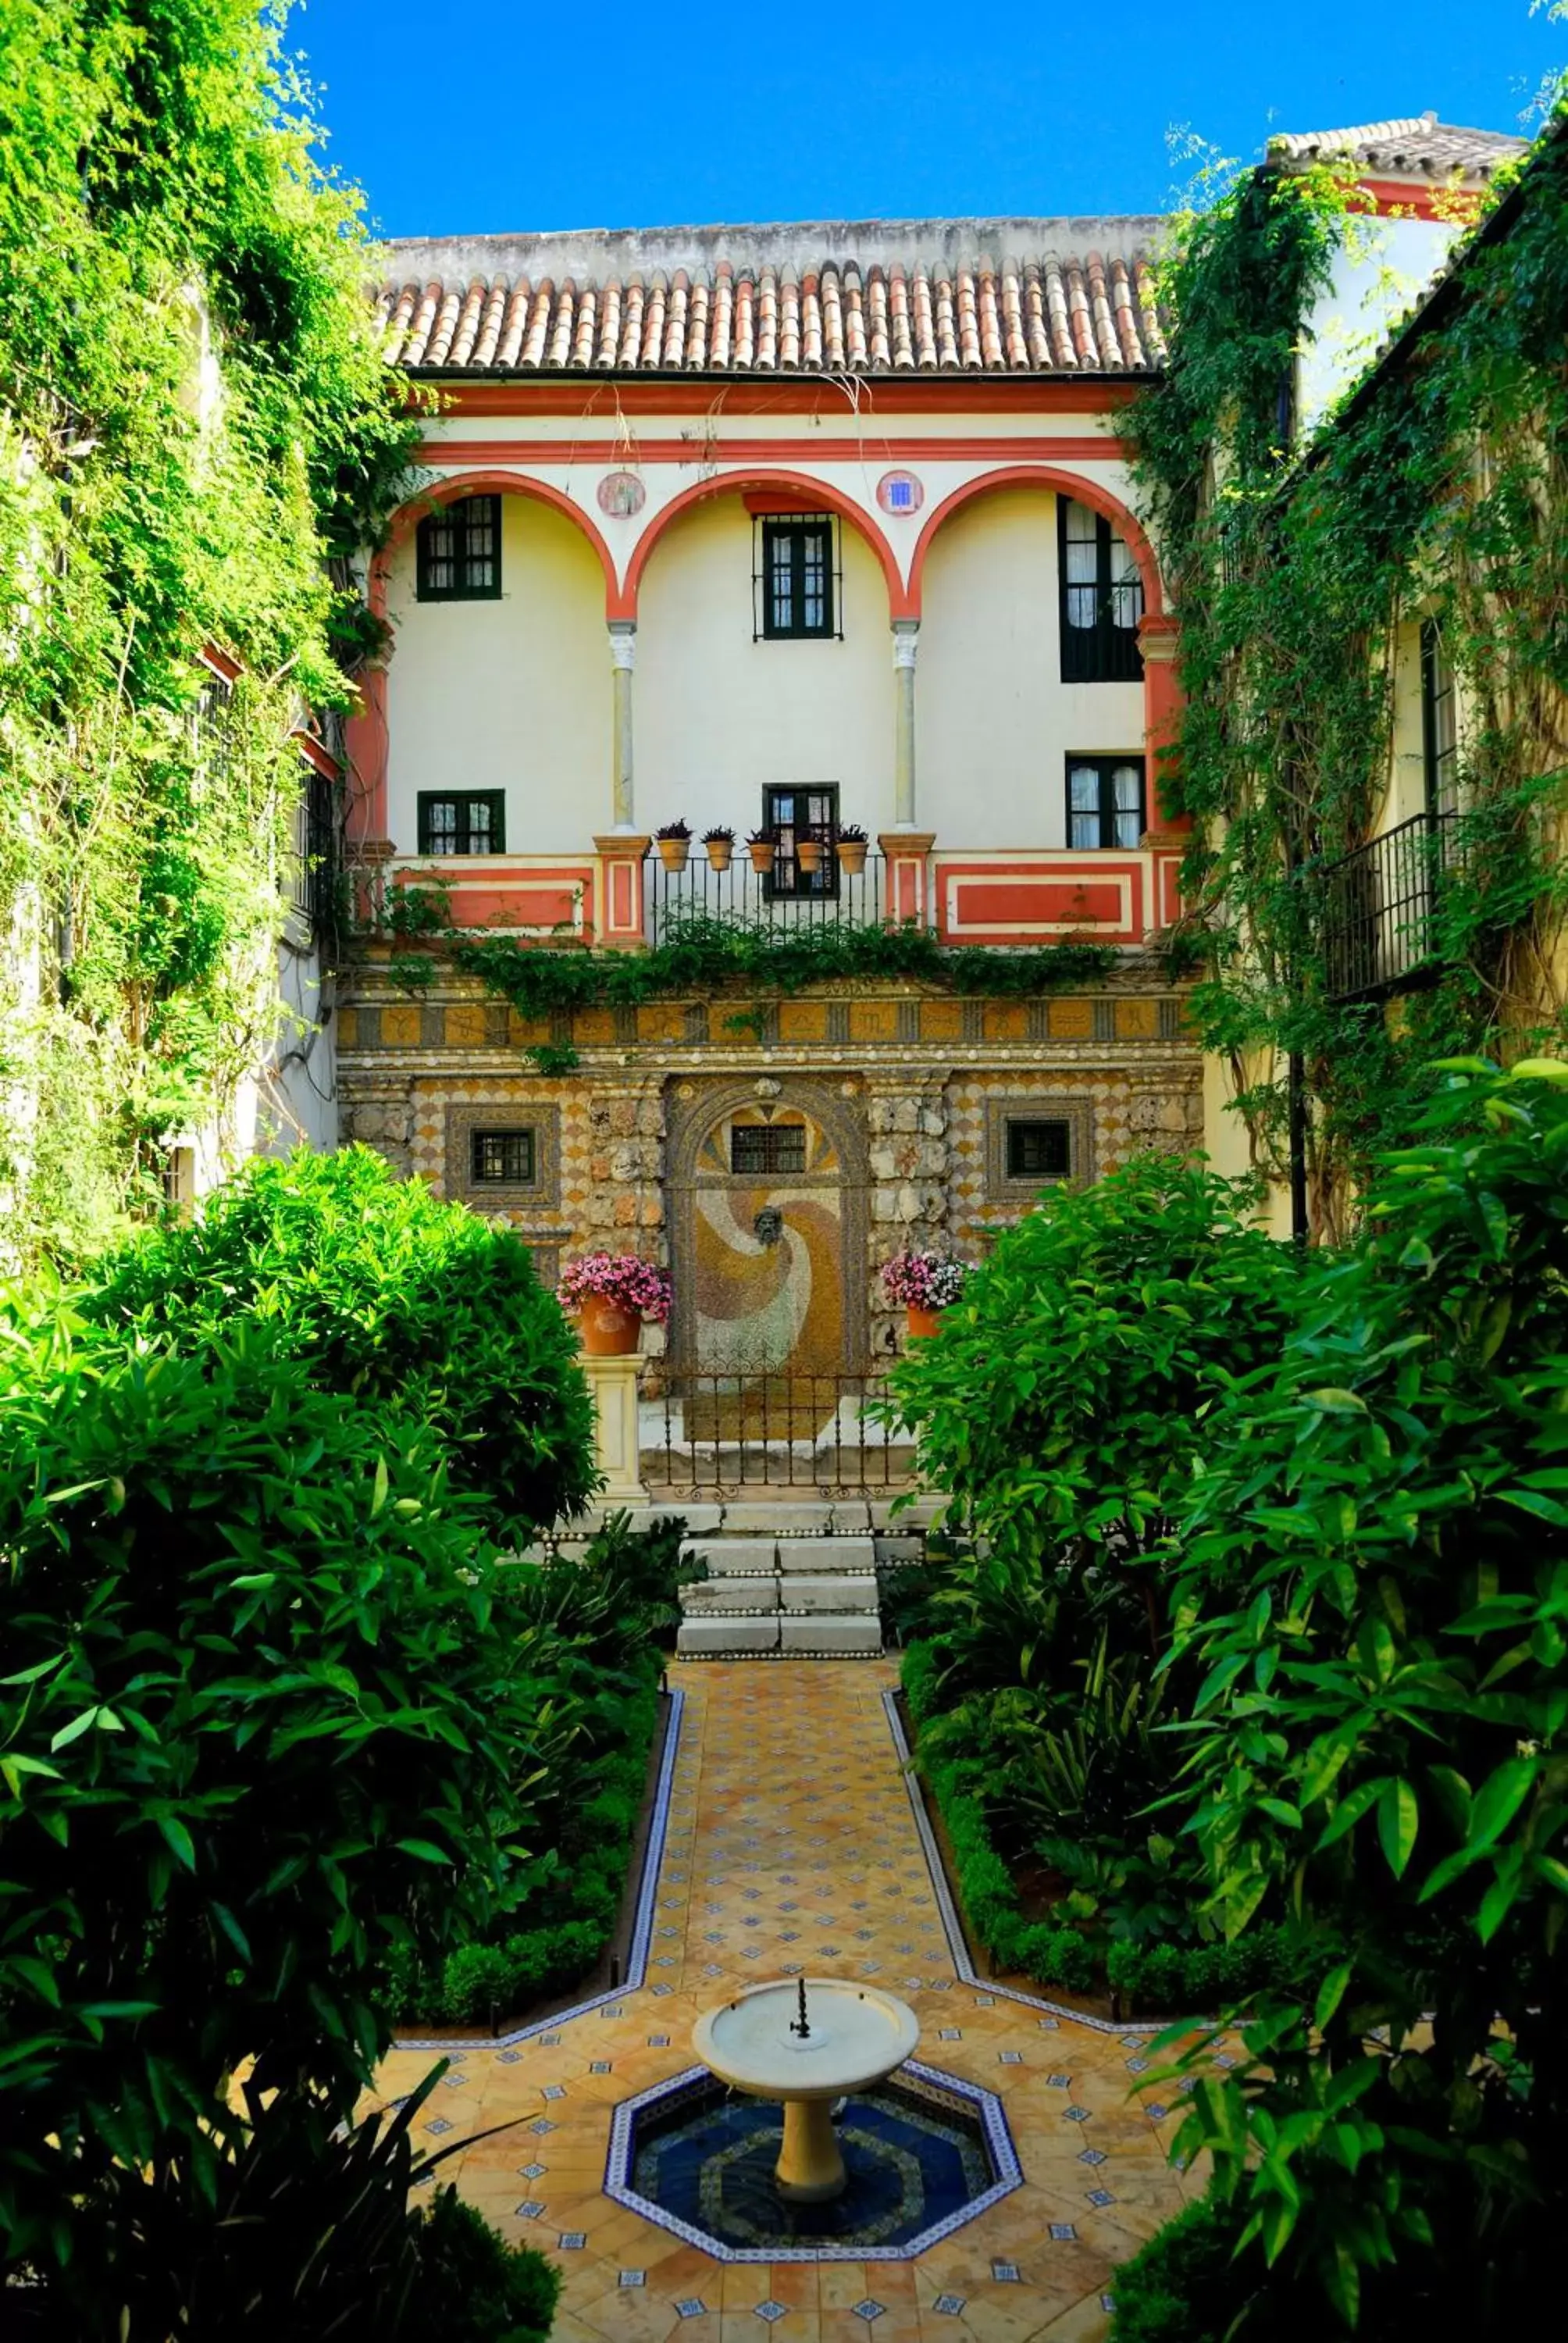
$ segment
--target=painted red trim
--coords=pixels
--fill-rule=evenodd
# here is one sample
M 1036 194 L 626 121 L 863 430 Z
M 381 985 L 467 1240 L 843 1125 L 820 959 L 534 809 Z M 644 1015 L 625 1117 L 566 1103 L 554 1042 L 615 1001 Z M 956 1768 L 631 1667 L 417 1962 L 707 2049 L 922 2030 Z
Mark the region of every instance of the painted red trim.
M 1079 499 L 1111 520 L 1134 557 L 1143 580 L 1145 613 L 1154 617 L 1163 614 L 1162 588 L 1154 551 L 1140 522 L 1123 502 L 1101 483 L 1051 465 L 1031 463 L 1000 467 L 957 488 L 933 509 L 921 528 L 911 563 L 906 609 L 895 610 L 893 616 L 920 616 L 923 567 L 936 533 L 952 514 L 978 496 L 1011 488 L 1039 487 Z
M 197 655 L 198 660 L 226 682 L 232 684 L 245 671 L 243 663 L 211 642 L 205 644 Z
M 587 380 L 513 377 L 498 381 L 458 380 L 440 385 L 443 413 L 602 416 L 612 422 L 623 415 L 686 414 L 893 414 L 964 407 L 982 412 L 1101 413 L 1126 406 L 1146 387 L 1144 381 L 1112 377 L 1011 377 L 960 373 L 919 373 L 890 378 L 857 379 L 852 400 L 839 384 L 810 378 L 734 378 L 709 375 L 650 382 L 619 374 Z M 427 413 L 429 408 L 411 398 L 412 411 Z
M 1479 216 L 1483 198 L 1483 191 L 1467 187 L 1435 186 L 1429 181 L 1413 182 L 1368 177 L 1356 183 L 1371 198 L 1377 216 L 1388 216 L 1397 212 L 1428 221 L 1441 219 L 1462 228 L 1473 224 Z
M 888 586 L 891 616 L 902 615 L 903 588 L 897 560 L 885 537 L 865 510 L 836 486 L 789 469 L 757 469 L 729 474 L 691 484 L 653 517 L 641 534 L 630 558 L 618 607 L 609 616 L 635 618 L 638 587 L 650 553 L 670 525 L 694 505 L 721 495 L 743 495 L 749 488 L 795 491 L 811 499 L 811 509 L 830 509 L 858 531 L 879 562 Z
M 845 462 L 891 465 L 949 461 L 1124 460 L 1127 444 L 1109 433 L 1104 435 L 1020 437 L 1007 436 L 942 438 L 839 437 L 739 439 L 715 443 L 710 458 L 720 463 Z M 624 441 L 608 435 L 601 438 L 462 440 L 426 440 L 417 448 L 416 460 L 429 467 L 459 461 L 568 465 L 601 463 L 618 468 L 629 460 Z M 673 463 L 690 465 L 706 458 L 699 444 L 689 438 L 648 440 L 638 437 L 629 459 L 638 465 Z
M 316 736 L 303 728 L 295 728 L 291 736 L 303 759 L 326 779 L 336 783 L 342 779 L 342 768 Z
M 1051 863 L 938 857 L 933 880 L 940 936 L 991 947 L 1037 942 L 1039 930 L 1083 933 L 1092 940 L 1112 942 L 1139 942 L 1147 931 L 1146 867 L 1142 859 L 1101 854 Z M 969 915 L 949 920 L 950 884 L 956 880 L 975 900 Z M 1040 906 L 1031 919 L 1029 907 L 1031 899 Z M 981 900 L 993 916 L 982 916 Z M 1123 886 L 1127 910 L 1122 915 Z

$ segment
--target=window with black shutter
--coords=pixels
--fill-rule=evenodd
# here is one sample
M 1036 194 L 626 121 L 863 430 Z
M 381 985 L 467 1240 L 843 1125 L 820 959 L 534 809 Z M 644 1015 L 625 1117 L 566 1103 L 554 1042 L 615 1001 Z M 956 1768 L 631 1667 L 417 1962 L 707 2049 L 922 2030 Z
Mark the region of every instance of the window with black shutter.
M 1428 815 L 1448 815 L 1457 811 L 1459 754 L 1456 693 L 1452 669 L 1447 657 L 1438 622 L 1431 618 L 1422 622 L 1421 638 L 1422 744 L 1426 809 Z
M 1143 760 L 1117 756 L 1070 756 L 1067 768 L 1068 809 L 1068 843 L 1072 849 L 1137 849 L 1145 829 Z
M 1144 672 L 1137 629 L 1143 615 L 1142 581 L 1128 545 L 1112 529 L 1108 519 L 1076 499 L 1058 497 L 1062 681 L 1139 680 Z
M 429 856 L 485 855 L 504 852 L 504 791 L 421 792 L 417 796 L 417 851 Z
M 764 880 L 764 894 L 769 900 L 837 897 L 839 887 L 839 866 L 835 846 L 838 831 L 839 791 L 837 783 L 812 789 L 771 786 L 764 791 L 763 826 L 774 839 L 776 850 L 772 869 Z M 802 840 L 817 840 L 821 850 L 814 869 L 806 869 L 797 850 Z
M 498 496 L 474 496 L 438 508 L 420 521 L 417 534 L 417 595 L 420 600 L 459 600 L 498 598 L 501 590 L 501 498 Z
M 835 639 L 841 633 L 838 615 L 840 596 L 836 528 L 830 514 L 758 518 L 758 555 L 754 574 L 755 634 L 762 639 Z

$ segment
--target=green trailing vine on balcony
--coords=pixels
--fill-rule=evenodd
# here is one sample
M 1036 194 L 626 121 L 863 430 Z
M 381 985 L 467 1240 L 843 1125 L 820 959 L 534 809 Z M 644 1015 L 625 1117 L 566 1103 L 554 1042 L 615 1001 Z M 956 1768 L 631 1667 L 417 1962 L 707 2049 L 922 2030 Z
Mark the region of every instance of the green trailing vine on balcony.
M 1358 200 L 1346 174 L 1252 172 L 1182 227 L 1167 266 L 1166 296 L 1178 321 L 1169 375 L 1133 407 L 1126 427 L 1181 621 L 1181 675 L 1187 699 L 1171 790 L 1196 831 L 1183 877 L 1193 915 L 1180 947 L 1201 971 L 1192 1012 L 1203 1045 L 1229 1059 L 1256 1161 L 1278 1174 L 1285 1155 L 1287 1052 L 1302 1053 L 1314 1105 L 1309 1171 L 1315 1232 L 1341 1235 L 1370 1153 L 1403 1131 L 1429 1060 L 1460 1049 L 1550 1046 L 1563 1031 L 1556 960 L 1568 899 L 1558 835 L 1568 754 L 1568 501 L 1563 495 L 1568 438 L 1568 144 L 1559 115 L 1526 161 L 1506 213 L 1468 255 L 1454 299 L 1408 357 L 1350 396 L 1294 458 L 1282 447 L 1281 392 Z M 1388 1014 L 1380 1003 L 1337 1001 L 1325 968 L 1322 870 L 1377 827 L 1393 757 L 1395 629 L 1424 615 L 1436 619 L 1463 707 L 1453 876 L 1438 892 L 1432 982 Z
M 279 15 L 252 0 L 0 0 L 0 912 L 11 947 L 0 968 L 0 1185 L 9 1252 L 80 1247 L 155 1195 L 161 1142 L 221 1115 L 278 1028 L 276 946 L 299 762 L 289 735 L 302 708 L 344 705 L 347 669 L 369 645 L 349 558 L 378 535 L 414 437 L 401 386 L 383 365 L 363 291 L 367 258 L 354 196 L 321 176 L 308 103 L 280 45 Z M 220 734 L 196 721 L 209 642 L 245 670 Z
M 787 930 L 696 914 L 670 924 L 666 940 L 647 951 L 598 951 L 534 945 L 477 931 L 447 930 L 447 899 L 437 890 L 408 889 L 395 897 L 388 920 L 399 945 L 387 967 L 394 982 L 418 992 L 434 981 L 438 964 L 434 950 L 408 950 L 406 943 L 420 938 L 438 947 L 454 966 L 530 1021 L 588 1008 L 622 1006 L 732 990 L 789 996 L 817 983 L 861 979 L 910 980 L 970 997 L 1036 998 L 1070 986 L 1102 981 L 1118 960 L 1114 948 L 1079 938 L 1040 950 L 1000 952 L 987 948 L 946 946 L 920 926 L 860 926 L 847 922 Z M 743 1010 L 725 1021 L 742 1038 L 761 1038 L 759 1013 Z

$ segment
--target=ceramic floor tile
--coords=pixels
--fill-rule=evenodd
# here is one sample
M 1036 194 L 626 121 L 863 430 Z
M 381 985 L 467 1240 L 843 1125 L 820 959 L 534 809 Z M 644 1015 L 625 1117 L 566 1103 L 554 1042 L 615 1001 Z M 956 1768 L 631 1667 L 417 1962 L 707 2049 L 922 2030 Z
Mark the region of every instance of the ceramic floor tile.
M 440 2167 L 511 2237 L 526 2237 L 553 2254 L 565 2278 L 560 2343 L 1026 2343 L 1050 2328 L 1061 2343 L 1098 2343 L 1098 2279 L 1183 2202 L 1201 2177 L 1175 2175 L 1164 2158 L 1175 2118 L 1155 2123 L 1129 2095 L 1134 2043 L 1062 2018 L 1053 2028 L 999 1989 L 960 1980 L 899 1766 L 881 1695 L 895 1679 L 888 1664 L 785 1664 L 675 1668 L 686 1704 L 644 1984 L 515 2045 L 463 2050 L 419 2114 L 415 2139 L 432 2147 L 506 2125 Z M 909 1998 L 921 2023 L 920 2056 L 1003 2098 L 1027 2185 L 910 2263 L 723 2264 L 602 2196 L 612 2107 L 692 2063 L 689 2031 L 699 2013 L 741 1986 L 799 1967 L 875 1980 Z M 395 2049 L 366 2106 L 384 2105 L 417 2087 L 442 2053 Z M 1017 2287 L 993 2281 L 993 2259 L 1014 2259 L 1025 2275 Z M 1073 2224 L 1079 2242 L 1045 2245 L 1051 2220 Z M 941 2294 L 964 2299 L 960 2315 L 933 2309 Z M 757 2307 L 773 2300 L 784 2315 L 759 2319 Z M 1111 2194 L 1111 2207 L 1088 2205 L 1093 2188 Z M 701 2301 L 704 2310 L 683 2318 L 675 2306 Z M 643 2284 L 620 2286 L 621 2271 L 641 2271 Z M 856 2315 L 864 2302 L 883 2305 L 879 2318 Z

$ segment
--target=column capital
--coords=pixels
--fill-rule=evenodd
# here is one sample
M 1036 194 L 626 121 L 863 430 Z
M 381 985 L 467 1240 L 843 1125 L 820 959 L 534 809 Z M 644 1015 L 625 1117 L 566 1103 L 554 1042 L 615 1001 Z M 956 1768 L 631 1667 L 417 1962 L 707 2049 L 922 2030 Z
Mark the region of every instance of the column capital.
M 920 619 L 896 619 L 891 622 L 893 663 L 896 669 L 913 669 L 916 664 L 920 627 Z
M 1138 638 L 1141 652 L 1145 661 L 1159 664 L 1172 663 L 1178 656 L 1180 639 L 1180 621 L 1173 614 L 1162 612 L 1145 616 L 1139 624 Z
M 635 665 L 637 628 L 634 620 L 613 620 L 608 622 L 612 667 L 618 670 L 631 670 Z
M 897 827 L 879 833 L 879 845 L 885 857 L 915 857 L 928 855 L 934 846 L 936 833 Z

